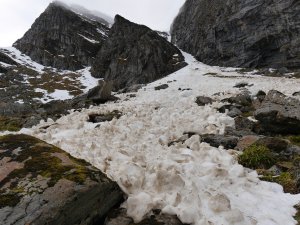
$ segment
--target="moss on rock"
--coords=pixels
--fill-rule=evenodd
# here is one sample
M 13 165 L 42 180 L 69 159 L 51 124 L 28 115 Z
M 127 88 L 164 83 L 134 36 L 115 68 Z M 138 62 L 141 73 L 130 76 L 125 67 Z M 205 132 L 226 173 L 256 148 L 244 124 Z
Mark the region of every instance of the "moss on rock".
M 239 163 L 244 166 L 253 169 L 267 169 L 274 165 L 276 163 L 276 159 L 274 154 L 266 147 L 262 145 L 258 145 L 254 144 L 245 149 L 244 151 L 238 158 Z
M 56 147 L 33 137 L 21 134 L 19 135 L 9 135 L 0 137 L 0 159 L 9 158 L 9 162 L 18 162 L 24 164 L 23 168 L 16 168 L 3 179 L 0 181 L 0 208 L 7 206 L 15 206 L 23 196 L 32 194 L 35 191 L 31 188 L 24 187 L 29 184 L 30 186 L 30 181 L 41 179 L 47 180 L 47 187 L 53 187 L 60 179 L 67 179 L 80 185 L 85 183 L 88 180 L 92 180 L 97 181 L 99 172 L 88 163 L 83 160 L 76 159 L 67 153 Z M 40 188 L 36 188 L 36 192 L 41 192 Z
M 0 131 L 18 131 L 22 128 L 23 124 L 21 118 L 9 117 L 4 116 L 0 116 Z

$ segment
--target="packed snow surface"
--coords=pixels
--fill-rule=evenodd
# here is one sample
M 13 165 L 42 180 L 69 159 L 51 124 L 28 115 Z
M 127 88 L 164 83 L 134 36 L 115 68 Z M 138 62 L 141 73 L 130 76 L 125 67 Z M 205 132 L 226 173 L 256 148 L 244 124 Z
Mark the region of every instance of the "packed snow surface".
M 168 144 L 183 137 L 185 132 L 193 132 L 197 134 L 212 133 L 223 133 L 225 126 L 234 126 L 234 120 L 225 114 L 218 113 L 216 109 L 222 104 L 217 100 L 236 94 L 242 90 L 232 87 L 237 83 L 243 81 L 254 85 L 248 89 L 254 94 L 259 90 L 267 91 L 271 89 L 275 89 L 289 95 L 298 90 L 299 80 L 283 78 L 263 77 L 255 75 L 244 76 L 238 73 L 232 68 L 228 69 L 208 66 L 196 61 L 190 55 L 184 54 L 189 65 L 165 78 L 150 84 L 138 92 L 135 98 L 127 99 L 126 94 L 120 95 L 121 100 L 116 103 L 110 103 L 77 112 L 73 112 L 54 122 L 50 120 L 30 129 L 24 129 L 20 131 L 32 135 L 60 147 L 75 156 L 86 160 L 103 171 L 111 178 L 116 181 L 129 197 L 123 206 L 127 209 L 127 214 L 137 222 L 141 220 L 151 209 L 161 209 L 164 213 L 177 215 L 181 221 L 188 224 L 203 225 L 292 225 L 297 223 L 293 218 L 295 210 L 292 206 L 300 202 L 300 195 L 292 195 L 283 193 L 282 187 L 277 184 L 260 181 L 256 172 L 242 167 L 237 162 L 235 152 L 212 147 L 206 143 L 201 142 L 199 135 L 193 135 L 188 140 L 170 145 Z M 87 122 L 89 114 L 110 112 L 117 109 L 124 114 L 121 118 L 97 124 Z M 200 95 L 212 96 L 218 102 L 201 107 L 197 106 L 194 99 Z M 168 82 L 169 88 L 154 92 L 154 87 Z M 207 73 L 216 73 L 220 76 L 208 76 Z M 192 89 L 185 91 L 181 89 Z

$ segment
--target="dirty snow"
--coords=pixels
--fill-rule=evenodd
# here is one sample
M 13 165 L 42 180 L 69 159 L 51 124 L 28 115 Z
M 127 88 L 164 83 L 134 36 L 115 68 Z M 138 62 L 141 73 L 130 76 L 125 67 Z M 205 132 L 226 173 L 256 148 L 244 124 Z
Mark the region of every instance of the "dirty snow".
M 167 146 L 170 142 L 178 139 L 183 136 L 184 132 L 209 133 L 223 133 L 225 126 L 233 126 L 233 119 L 223 114 L 218 113 L 216 109 L 221 103 L 217 102 L 200 108 L 194 102 L 197 95 L 213 96 L 217 101 L 242 91 L 232 86 L 241 81 L 255 84 L 249 88 L 252 93 L 262 90 L 276 89 L 288 95 L 298 90 L 299 80 L 283 78 L 263 77 L 255 75 L 242 76 L 233 69 L 228 70 L 224 68 L 207 66 L 194 60 L 190 55 L 185 54 L 188 66 L 165 78 L 150 84 L 138 92 L 136 97 L 125 101 L 126 94 L 120 95 L 121 100 L 116 103 L 110 103 L 77 112 L 72 112 L 68 115 L 61 118 L 54 123 L 51 119 L 31 129 L 24 129 L 20 131 L 35 136 L 60 147 L 75 156 L 86 160 L 103 171 L 111 178 L 116 181 L 128 196 L 127 200 L 123 205 L 127 210 L 127 214 L 137 222 L 141 220 L 151 209 L 160 209 L 165 213 L 177 215 L 183 223 L 199 225 L 291 225 L 296 224 L 293 218 L 295 210 L 292 206 L 300 202 L 300 195 L 284 194 L 281 185 L 260 181 L 256 172 L 244 168 L 237 163 L 234 151 L 226 151 L 221 148 L 214 148 L 201 141 L 199 136 L 195 135 L 183 143 Z M 87 122 L 89 114 L 110 112 L 114 110 L 119 110 L 124 114 L 120 119 L 96 124 Z M 154 92 L 154 86 L 168 82 L 169 88 Z M 218 73 L 218 77 L 204 75 L 208 73 Z M 181 91 L 177 89 L 191 88 L 193 90 Z M 46 125 L 51 125 L 46 129 L 42 127 Z

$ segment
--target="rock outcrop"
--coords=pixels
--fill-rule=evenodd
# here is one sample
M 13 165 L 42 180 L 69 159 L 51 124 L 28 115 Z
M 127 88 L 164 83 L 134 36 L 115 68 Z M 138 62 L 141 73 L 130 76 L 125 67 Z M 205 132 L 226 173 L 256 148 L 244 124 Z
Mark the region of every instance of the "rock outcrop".
M 199 60 L 210 65 L 244 67 L 270 67 L 279 68 L 283 67 L 292 68 L 300 68 L 300 41 L 299 37 L 300 29 L 300 2 L 295 0 L 288 0 L 284 1 L 278 0 L 242 0 L 238 1 L 232 0 L 187 0 L 173 23 L 171 30 L 172 42 L 177 44 L 180 48 L 194 55 Z
M 110 32 L 109 37 L 102 46 L 92 67 L 92 76 L 99 78 L 103 78 L 109 81 L 113 81 L 115 90 L 131 86 L 135 84 L 141 84 L 148 83 L 163 77 L 185 66 L 184 58 L 179 50 L 156 32 L 145 26 L 136 24 L 129 21 L 118 15 L 115 18 L 115 22 Z
M 123 194 L 116 183 L 111 181 L 103 174 L 98 170 L 82 160 L 76 159 L 58 148 L 32 137 L 25 135 L 9 135 L 0 137 L 0 224 L 5 225 L 13 224 L 17 225 L 30 224 L 40 225 L 49 224 L 57 224 L 72 225 L 76 224 L 87 225 L 95 224 L 99 219 L 103 219 L 110 210 L 123 199 Z
M 260 122 L 260 131 L 262 132 L 280 134 L 300 134 L 300 101 L 296 99 L 292 98 L 288 98 L 283 94 L 277 91 L 273 90 L 269 91 L 264 100 L 258 109 L 254 113 L 255 118 Z
M 25 34 L 22 38 L 15 42 L 14 46 L 22 52 L 29 56 L 35 61 L 46 66 L 51 66 L 56 68 L 74 70 L 83 68 L 85 66 L 91 65 L 93 59 L 97 54 L 103 42 L 107 37 L 109 31 L 108 24 L 103 19 L 94 17 L 90 18 L 84 15 L 74 11 L 61 3 L 57 2 L 53 2 L 48 7 L 36 20 L 30 29 Z
M 174 215 L 168 215 L 164 214 L 159 210 L 154 210 L 149 216 L 138 223 L 134 223 L 133 219 L 127 216 L 126 214 L 126 210 L 121 208 L 113 210 L 109 213 L 104 223 L 104 225 L 183 225 L 183 223 Z
M 0 49 L 0 66 L 1 64 L 2 63 L 10 65 L 18 65 L 15 61 L 6 54 L 4 53 L 3 49 Z

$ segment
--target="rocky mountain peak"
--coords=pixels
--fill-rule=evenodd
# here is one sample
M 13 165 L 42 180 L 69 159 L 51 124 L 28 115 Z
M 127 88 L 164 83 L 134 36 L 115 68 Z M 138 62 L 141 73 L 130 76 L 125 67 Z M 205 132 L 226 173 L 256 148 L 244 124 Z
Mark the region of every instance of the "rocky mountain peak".
M 211 65 L 242 67 L 267 67 L 280 68 L 285 67 L 293 69 L 300 68 L 300 43 L 299 39 L 300 27 L 299 23 L 300 19 L 300 6 L 299 1 L 291 0 L 282 1 L 278 0 L 238 0 L 240 1 L 230 0 L 225 1 L 219 0 L 187 0 L 174 21 L 171 29 L 172 41 L 177 44 L 180 48 L 192 54 L 199 60 Z
M 114 87 L 116 89 L 124 88 L 136 84 L 143 84 L 148 83 L 165 76 L 185 66 L 184 58 L 181 53 L 180 50 L 157 33 L 146 26 L 134 23 L 126 19 L 119 15 L 115 15 L 115 22 L 110 31 L 109 37 L 102 46 L 92 67 L 92 72 L 93 76 L 107 80 L 113 81 Z
M 14 44 L 15 47 L 25 54 L 31 57 L 35 61 L 46 66 L 50 66 L 61 69 L 77 70 L 89 65 L 90 65 L 100 48 L 103 42 L 107 37 L 109 30 L 108 23 L 103 20 L 88 17 L 87 13 L 83 14 L 74 11 L 65 4 L 56 1 L 50 4 L 47 8 L 36 20 L 32 26 L 21 39 L 17 40 Z

